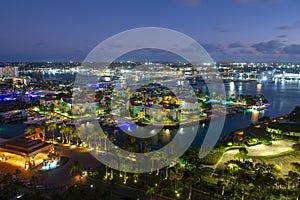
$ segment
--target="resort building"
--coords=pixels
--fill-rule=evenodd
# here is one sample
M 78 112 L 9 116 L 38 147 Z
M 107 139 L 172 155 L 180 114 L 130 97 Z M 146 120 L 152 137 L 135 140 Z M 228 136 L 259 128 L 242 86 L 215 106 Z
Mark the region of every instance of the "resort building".
M 4 67 L 0 67 L 0 78 L 14 78 L 19 76 L 18 69 L 18 67 L 6 66 Z
M 0 144 L 1 160 L 1 161 L 5 161 L 8 159 L 14 162 L 20 161 L 21 163 L 23 159 L 24 164 L 24 168 L 27 169 L 31 168 L 41 163 L 42 163 L 43 157 L 46 155 L 42 155 L 42 159 L 39 155 L 41 153 L 46 153 L 46 154 L 55 152 L 54 151 L 54 145 L 51 143 L 42 142 L 41 140 L 34 140 L 23 135 L 21 135 L 3 142 Z M 35 161 L 40 160 L 37 162 Z

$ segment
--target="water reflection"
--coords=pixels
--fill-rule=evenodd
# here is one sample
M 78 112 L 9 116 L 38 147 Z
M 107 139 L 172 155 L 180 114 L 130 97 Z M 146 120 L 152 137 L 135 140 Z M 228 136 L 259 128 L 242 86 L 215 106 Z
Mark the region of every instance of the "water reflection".
M 161 139 L 163 143 L 168 143 L 170 141 L 171 137 L 170 130 L 168 129 L 163 129 L 162 132 L 161 138 L 162 137 Z
M 259 111 L 252 111 L 251 122 L 252 124 L 253 122 L 253 124 L 257 122 L 259 117 Z
M 261 93 L 262 85 L 263 84 L 259 83 L 257 85 L 257 93 Z
M 264 115 L 265 117 L 265 110 L 258 111 L 254 110 L 255 111 L 252 111 L 251 119 L 251 123 L 256 124 L 254 123 L 258 122 L 259 118 L 263 117 Z
M 236 91 L 235 84 L 233 81 L 229 83 L 229 96 L 237 94 L 236 93 Z

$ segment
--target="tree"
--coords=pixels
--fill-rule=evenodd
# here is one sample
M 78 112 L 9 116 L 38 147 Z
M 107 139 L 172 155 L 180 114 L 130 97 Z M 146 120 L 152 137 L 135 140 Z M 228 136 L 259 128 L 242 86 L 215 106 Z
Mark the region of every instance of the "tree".
M 68 144 L 71 144 L 71 141 L 74 136 L 73 128 L 70 126 L 68 126 L 67 131 L 68 138 L 67 136 L 68 140 Z
M 73 175 L 73 182 L 74 184 L 74 179 L 76 174 L 80 173 L 82 169 L 82 164 L 78 161 L 74 161 L 74 162 L 70 169 L 69 173 L 72 177 Z
M 75 131 L 74 129 L 72 134 L 74 138 L 75 136 L 76 141 L 76 145 L 79 146 L 79 139 L 80 137 L 79 132 L 76 128 Z
M 54 133 L 57 127 L 56 123 L 54 122 L 48 125 L 50 126 L 46 127 L 48 128 L 48 131 L 50 131 L 50 138 L 52 141 L 53 143 L 54 137 Z
M 183 178 L 183 174 L 184 172 L 180 165 L 176 164 L 178 165 L 176 165 L 171 169 L 169 174 L 170 178 L 170 180 L 174 180 L 174 186 L 175 192 L 178 188 L 178 182 Z
M 61 136 L 61 142 L 64 143 L 65 143 L 65 136 L 66 130 L 66 126 L 67 125 L 63 124 L 60 130 Z
M 32 126 L 30 126 L 25 130 L 24 134 L 25 132 L 25 135 L 28 135 L 29 136 L 36 133 L 36 128 Z
M 158 187 L 154 186 L 147 186 L 147 188 L 146 195 L 150 195 L 150 199 L 152 200 L 153 198 L 153 196 L 156 192 L 156 188 Z
M 72 127 L 64 125 L 63 125 L 60 131 L 60 132 L 62 135 L 62 143 L 70 143 L 69 138 L 70 140 L 70 135 L 73 130 Z
M 0 199 L 7 200 L 12 199 L 18 192 L 20 187 L 20 183 L 18 181 L 14 181 L 12 175 L 8 173 L 7 174 L 3 176 L 3 177 L 0 181 L 1 186 Z
M 184 179 L 184 183 L 187 183 L 188 184 L 189 192 L 188 199 L 191 199 L 192 193 L 192 188 L 194 184 L 196 184 L 200 183 L 201 179 L 199 172 L 200 171 L 196 168 L 192 168 L 190 169 L 185 171 L 186 176 L 188 176 Z
M 245 158 L 248 154 L 248 152 L 246 148 L 240 148 L 239 151 L 241 157 Z

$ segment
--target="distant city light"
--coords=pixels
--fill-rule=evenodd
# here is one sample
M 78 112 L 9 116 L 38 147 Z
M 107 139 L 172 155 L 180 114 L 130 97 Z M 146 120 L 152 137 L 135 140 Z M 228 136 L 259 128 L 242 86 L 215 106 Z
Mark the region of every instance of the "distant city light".
M 262 81 L 267 81 L 268 78 L 265 76 L 263 76 L 262 79 Z

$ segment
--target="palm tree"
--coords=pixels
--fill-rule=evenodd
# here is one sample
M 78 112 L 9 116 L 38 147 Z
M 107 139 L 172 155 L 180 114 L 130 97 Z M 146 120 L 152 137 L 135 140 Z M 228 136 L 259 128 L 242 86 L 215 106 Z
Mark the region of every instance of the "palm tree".
M 182 168 L 180 167 L 182 166 L 177 165 L 176 164 L 174 169 L 175 171 L 175 190 L 178 190 L 178 185 L 179 181 L 183 178 L 183 174 L 184 172 Z
M 91 148 L 91 138 L 95 135 L 92 133 L 88 133 L 88 134 L 86 138 L 86 139 L 88 143 L 88 148 Z
M 192 172 L 185 180 L 185 184 L 186 182 L 188 184 L 189 192 L 188 199 L 190 200 L 191 199 L 192 191 L 192 187 L 195 181 L 195 177 L 192 176 Z
M 79 143 L 79 137 L 80 139 L 79 131 L 77 129 L 73 130 L 73 134 L 72 132 L 73 137 L 77 138 L 76 139 L 76 144 L 78 147 Z
M 63 125 L 60 131 L 60 132 L 62 135 L 62 143 L 69 143 L 70 141 L 69 142 L 70 137 L 70 133 L 73 131 L 72 127 L 64 125 Z
M 1 188 L 0 199 L 12 199 L 18 194 L 20 187 L 20 183 L 18 181 L 14 181 L 12 175 L 8 173 L 2 177 L 1 180 Z
M 67 129 L 68 139 L 68 144 L 71 144 L 71 141 L 74 136 L 73 132 L 73 128 L 70 126 L 69 125 Z
M 175 180 L 175 172 L 172 170 L 170 170 L 168 174 L 168 180 L 169 178 L 171 185 L 171 189 L 173 186 L 173 180 Z
M 192 187 L 195 183 L 195 185 L 201 182 L 201 178 L 199 169 L 197 168 L 191 168 L 191 169 L 184 171 L 188 174 L 186 179 L 185 180 L 188 185 L 189 189 L 189 192 L 188 199 L 191 199 L 192 191 Z
M 65 135 L 66 131 L 67 127 L 66 129 L 67 126 L 64 124 L 63 124 L 60 130 L 62 141 L 60 142 L 64 143 L 65 141 Z
M 49 130 L 51 134 L 50 133 L 50 138 L 52 141 L 53 143 L 54 137 L 54 133 L 57 127 L 56 123 L 54 122 L 48 125 L 50 126 L 46 127 L 48 128 L 48 132 Z
M 146 195 L 150 195 L 150 199 L 152 200 L 153 198 L 153 196 L 156 192 L 156 186 L 147 186 L 147 188 Z
M 95 130 L 90 134 L 92 135 L 88 135 L 89 140 L 90 138 L 94 138 L 92 140 L 94 144 L 94 150 L 96 147 L 97 149 L 99 144 L 101 149 L 102 134 L 101 132 L 99 135 L 99 131 Z M 89 142 L 90 144 L 90 141 Z
M 226 170 L 222 170 L 222 173 L 218 175 L 218 185 L 221 186 L 222 190 L 221 188 L 221 196 L 223 197 L 225 193 L 227 187 L 229 186 L 231 177 L 230 176 L 229 171 L 225 169 Z
M 78 161 L 74 161 L 74 162 L 70 169 L 69 173 L 72 177 L 73 175 L 73 185 L 74 183 L 74 177 L 75 177 L 74 175 L 81 172 L 82 166 L 80 162 Z

